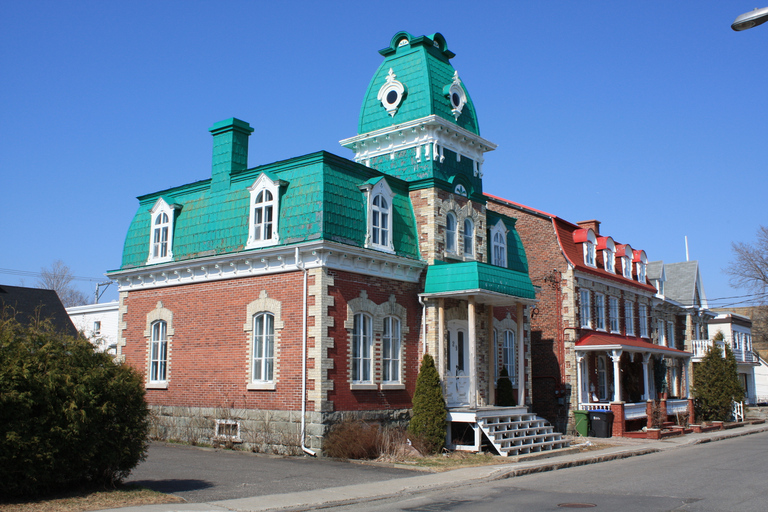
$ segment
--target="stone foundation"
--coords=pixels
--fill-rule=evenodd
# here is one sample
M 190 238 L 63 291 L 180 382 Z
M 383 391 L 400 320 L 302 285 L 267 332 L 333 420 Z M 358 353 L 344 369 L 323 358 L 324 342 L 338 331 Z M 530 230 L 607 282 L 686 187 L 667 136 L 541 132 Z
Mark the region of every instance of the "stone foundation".
M 198 445 L 234 447 L 253 452 L 286 455 L 301 455 L 301 411 L 293 411 L 213 408 L 160 406 L 150 406 L 150 437 L 157 440 L 172 441 Z M 390 426 L 407 427 L 411 414 L 409 409 L 396 410 L 370 411 L 306 412 L 306 447 L 322 456 L 323 437 L 333 425 L 347 419 L 355 419 Z M 217 424 L 219 424 L 219 436 L 217 436 Z

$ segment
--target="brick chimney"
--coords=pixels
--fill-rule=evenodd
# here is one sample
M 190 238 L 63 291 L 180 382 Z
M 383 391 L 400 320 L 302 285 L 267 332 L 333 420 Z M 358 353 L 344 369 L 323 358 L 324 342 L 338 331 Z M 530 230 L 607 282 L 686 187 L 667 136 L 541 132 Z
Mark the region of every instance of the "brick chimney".
M 587 229 L 591 228 L 595 233 L 596 236 L 600 236 L 600 232 L 599 227 L 601 222 L 593 219 L 593 220 L 580 221 L 576 223 L 582 228 Z
M 214 124 L 209 130 L 213 136 L 213 151 L 211 192 L 217 192 L 229 189 L 231 174 L 236 171 L 246 170 L 248 161 L 248 138 L 254 130 L 248 123 L 235 118 L 231 118 Z

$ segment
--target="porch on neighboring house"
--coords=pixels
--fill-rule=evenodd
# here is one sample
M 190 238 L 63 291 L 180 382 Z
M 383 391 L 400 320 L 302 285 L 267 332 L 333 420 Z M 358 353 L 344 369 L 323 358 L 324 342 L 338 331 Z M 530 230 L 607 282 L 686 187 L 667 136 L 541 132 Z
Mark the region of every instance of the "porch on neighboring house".
M 609 411 L 613 412 L 612 436 L 621 437 L 634 430 L 652 427 L 656 422 L 666 425 L 693 422 L 694 415 L 693 402 L 690 396 L 690 353 L 668 347 L 653 344 L 642 339 L 604 334 L 589 334 L 576 343 L 578 409 L 589 411 Z M 665 390 L 657 389 L 657 382 L 664 385 Z
M 535 292 L 526 273 L 474 261 L 432 265 L 428 269 L 423 297 L 432 306 L 436 325 L 436 362 L 441 378 L 448 411 L 447 448 L 457 450 L 480 451 L 484 445 L 491 446 L 501 455 L 507 456 L 565 447 L 569 444 L 547 421 L 530 412 L 526 404 L 530 384 L 525 329 L 526 307 L 535 303 Z M 507 369 L 516 397 L 514 406 L 496 406 L 496 387 L 501 365 Z
M 748 405 L 756 405 L 760 400 L 756 393 L 757 387 L 755 376 L 755 369 L 761 365 L 758 355 L 753 352 L 751 338 L 743 340 L 727 338 L 720 340 L 691 340 L 693 354 L 692 363 L 700 363 L 710 348 L 717 346 L 720 350 L 722 357 L 725 357 L 725 347 L 728 346 L 732 352 L 736 361 L 739 380 L 745 392 L 745 398 L 744 402 Z M 741 414 L 735 411 L 734 416 L 738 418 L 740 414 L 743 417 L 743 411 Z M 743 410 L 743 403 L 741 407 Z

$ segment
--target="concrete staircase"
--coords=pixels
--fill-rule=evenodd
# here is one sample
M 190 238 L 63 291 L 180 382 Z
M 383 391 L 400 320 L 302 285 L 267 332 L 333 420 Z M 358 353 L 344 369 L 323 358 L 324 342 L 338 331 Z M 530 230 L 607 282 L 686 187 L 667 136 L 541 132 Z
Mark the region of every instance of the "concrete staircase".
M 562 434 L 554 431 L 554 427 L 545 420 L 531 413 L 498 416 L 486 416 L 478 419 L 478 425 L 499 454 L 505 456 L 512 456 L 568 447 L 570 442 L 563 438 Z

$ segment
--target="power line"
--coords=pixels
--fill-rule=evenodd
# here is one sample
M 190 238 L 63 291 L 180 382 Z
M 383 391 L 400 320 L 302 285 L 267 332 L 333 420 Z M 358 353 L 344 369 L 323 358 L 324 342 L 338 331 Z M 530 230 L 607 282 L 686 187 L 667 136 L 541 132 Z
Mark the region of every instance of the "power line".
M 39 278 L 44 276 L 41 272 L 35 272 L 31 271 L 19 270 L 0 268 L 0 274 L 4 274 L 21 276 L 26 277 L 35 277 Z M 98 278 L 79 276 L 71 276 L 72 280 L 95 282 L 100 282 L 105 280 L 105 277 Z

